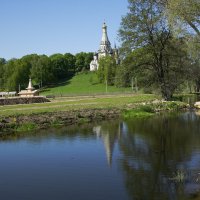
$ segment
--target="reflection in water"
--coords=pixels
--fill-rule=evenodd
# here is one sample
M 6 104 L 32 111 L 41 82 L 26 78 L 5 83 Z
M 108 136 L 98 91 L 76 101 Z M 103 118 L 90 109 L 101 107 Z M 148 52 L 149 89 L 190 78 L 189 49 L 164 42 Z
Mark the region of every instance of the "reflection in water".
M 127 121 L 127 125 L 129 130 L 129 135 L 122 135 L 120 142 L 120 148 L 123 153 L 121 164 L 126 176 L 125 177 L 126 185 L 130 195 L 136 199 L 185 199 L 188 193 L 192 193 L 199 189 L 200 189 L 199 181 L 200 165 L 200 119 L 192 113 L 186 113 L 180 116 L 165 116 L 167 115 L 160 116 L 155 119 Z M 181 177 L 176 174 L 181 170 L 185 174 Z
M 93 127 L 93 131 L 97 136 L 98 138 L 102 138 L 104 144 L 106 155 L 108 165 L 111 167 L 112 163 L 112 158 L 115 144 L 120 138 L 120 133 L 121 133 L 120 129 L 120 125 L 118 123 L 111 127 L 113 128 L 109 130 L 109 127 L 111 126 L 97 126 Z M 119 129 L 118 131 L 116 130 L 119 126 Z
M 37 191 L 37 199 L 98 199 L 113 199 L 117 200 L 136 199 L 163 199 L 178 199 L 182 200 L 191 198 L 194 193 L 197 197 L 200 190 L 200 116 L 189 112 L 187 113 L 172 113 L 160 115 L 146 119 L 132 119 L 125 121 L 112 121 L 95 124 L 66 127 L 58 129 L 51 129 L 30 134 L 23 133 L 14 135 L 1 136 L 0 147 L 0 158 L 1 162 L 0 171 L 0 190 L 1 196 L 5 198 L 12 194 L 5 192 L 10 190 L 21 199 L 26 199 L 31 196 Z M 30 187 L 26 186 L 27 193 L 20 196 L 20 192 L 27 183 Z M 23 179 L 18 177 L 26 177 Z M 105 163 L 105 156 L 107 160 Z

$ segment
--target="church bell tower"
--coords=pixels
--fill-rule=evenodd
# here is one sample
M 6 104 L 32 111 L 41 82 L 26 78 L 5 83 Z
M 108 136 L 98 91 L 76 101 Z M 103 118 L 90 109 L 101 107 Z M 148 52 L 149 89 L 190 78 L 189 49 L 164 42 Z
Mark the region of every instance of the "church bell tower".
M 98 53 L 99 58 L 104 57 L 113 53 L 112 52 L 111 44 L 108 38 L 107 29 L 106 23 L 104 21 L 102 28 L 102 37 L 99 50 Z
M 98 70 L 99 62 L 98 62 L 102 57 L 109 56 L 113 56 L 111 57 L 115 58 L 117 64 L 121 63 L 120 62 L 119 58 L 119 54 L 118 50 L 115 44 L 115 48 L 113 49 L 112 50 L 111 44 L 108 38 L 107 30 L 107 26 L 105 22 L 104 21 L 102 28 L 102 38 L 100 44 L 100 46 L 98 51 L 99 52 L 94 54 L 94 59 L 91 61 L 90 66 L 90 71 L 94 71 Z

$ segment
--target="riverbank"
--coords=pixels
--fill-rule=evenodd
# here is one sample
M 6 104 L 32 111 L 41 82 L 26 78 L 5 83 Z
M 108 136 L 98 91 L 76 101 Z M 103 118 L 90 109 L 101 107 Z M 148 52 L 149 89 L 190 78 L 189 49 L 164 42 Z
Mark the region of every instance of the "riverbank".
M 0 107 L 0 132 L 27 131 L 38 129 L 42 129 L 53 126 L 68 125 L 79 123 L 83 123 L 96 121 L 105 120 L 122 117 L 126 118 L 133 117 L 145 117 L 150 116 L 158 112 L 163 111 L 171 111 L 178 110 L 187 109 L 188 107 L 186 103 L 176 101 L 172 102 L 165 102 L 160 100 L 158 96 L 152 95 L 125 95 L 119 96 L 90 97 L 64 98 L 56 99 L 49 103 L 39 104 L 22 105 L 4 106 Z
M 119 114 L 121 113 L 119 109 L 83 109 L 79 110 L 75 110 L 44 113 L 38 114 L 24 115 L 5 117 L 0 123 L 0 129 L 6 131 L 4 130 L 11 131 L 28 131 L 36 129 L 43 129 L 49 127 L 55 126 L 68 125 L 92 122 L 95 121 L 99 121 L 109 119 L 117 118 L 121 115 Z

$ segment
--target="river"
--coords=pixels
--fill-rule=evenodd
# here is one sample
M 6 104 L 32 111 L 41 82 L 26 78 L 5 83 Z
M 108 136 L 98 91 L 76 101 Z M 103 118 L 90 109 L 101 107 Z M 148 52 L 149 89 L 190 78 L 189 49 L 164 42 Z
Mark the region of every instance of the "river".
M 189 199 L 198 199 L 200 194 L 200 113 L 187 112 L 185 113 L 177 113 L 159 114 L 153 117 L 145 119 L 130 119 L 125 121 L 119 120 L 89 124 L 47 129 L 35 132 L 15 134 L 2 136 L 0 140 L 0 199 L 5 200 L 68 200 L 127 200 L 131 199 L 140 200 L 150 199 L 154 200 L 176 199 L 180 200 Z

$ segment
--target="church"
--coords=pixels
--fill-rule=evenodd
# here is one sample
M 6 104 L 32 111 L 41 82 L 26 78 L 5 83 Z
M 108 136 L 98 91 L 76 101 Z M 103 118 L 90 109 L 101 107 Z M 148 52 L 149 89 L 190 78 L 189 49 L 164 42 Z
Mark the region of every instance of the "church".
M 102 37 L 100 45 L 98 52 L 99 53 L 94 53 L 94 57 L 90 64 L 90 71 L 94 71 L 98 70 L 98 65 L 99 67 L 98 60 L 101 58 L 107 56 L 113 56 L 111 57 L 115 58 L 117 64 L 119 64 L 120 60 L 119 59 L 119 53 L 117 47 L 116 49 L 116 44 L 114 48 L 111 47 L 111 44 L 108 38 L 107 29 L 106 23 L 104 21 L 102 28 Z

